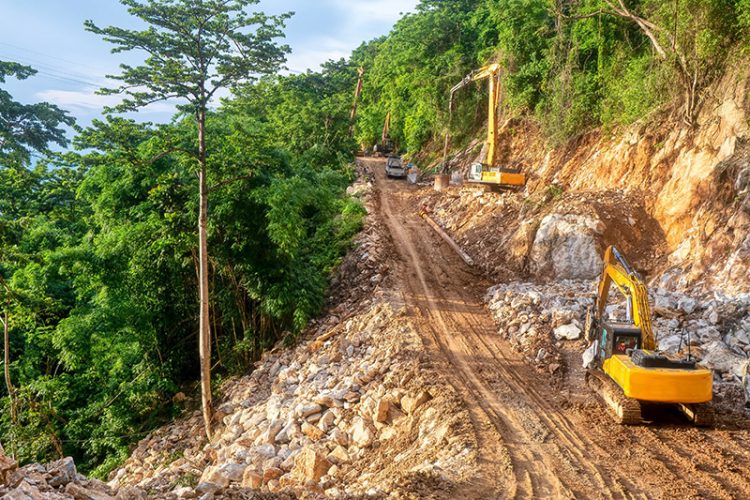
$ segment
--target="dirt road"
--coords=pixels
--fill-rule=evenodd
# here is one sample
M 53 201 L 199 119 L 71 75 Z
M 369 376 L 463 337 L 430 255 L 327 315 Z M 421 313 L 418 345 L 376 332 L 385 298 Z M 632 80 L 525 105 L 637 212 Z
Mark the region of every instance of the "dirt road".
M 418 189 L 400 180 L 385 179 L 382 160 L 365 159 L 360 162 L 374 174 L 379 201 L 379 214 L 391 233 L 398 255 L 394 256 L 404 298 L 410 309 L 411 319 L 427 345 L 435 364 L 464 398 L 480 448 L 480 469 L 467 497 L 480 498 L 750 498 L 750 432 L 740 428 L 697 429 L 678 423 L 633 427 L 616 426 L 599 402 L 578 385 L 554 389 L 549 378 L 536 372 L 498 336 L 492 319 L 481 299 L 489 283 L 471 269 L 418 217 Z

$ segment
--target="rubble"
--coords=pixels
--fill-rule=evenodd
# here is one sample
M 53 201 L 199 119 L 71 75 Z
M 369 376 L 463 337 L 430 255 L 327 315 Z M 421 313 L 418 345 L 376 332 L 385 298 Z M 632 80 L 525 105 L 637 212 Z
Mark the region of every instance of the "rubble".
M 653 326 L 658 350 L 684 357 L 689 355 L 715 372 L 715 383 L 744 384 L 743 378 L 750 359 L 750 293 L 730 296 L 716 292 L 709 294 L 696 290 L 694 295 L 658 287 L 650 292 L 650 302 L 653 306 Z M 580 340 L 587 307 L 593 305 L 592 297 L 597 285 L 597 280 L 583 281 L 568 280 L 555 283 L 513 283 L 496 285 L 488 290 L 485 299 L 498 327 L 498 333 L 511 341 L 512 345 L 525 355 L 530 363 L 549 371 L 553 365 L 565 365 L 560 357 L 559 341 Z M 618 293 L 612 292 L 606 314 L 612 318 L 624 319 L 624 302 L 618 302 Z M 578 349 L 582 352 L 588 345 L 581 342 Z
M 45 465 L 31 464 L 19 468 L 16 461 L 6 456 L 0 447 L 0 498 L 11 500 L 96 500 L 137 499 L 146 498 L 146 493 L 140 488 L 129 487 L 118 490 L 99 480 L 89 479 L 78 473 L 73 458 L 67 457 Z

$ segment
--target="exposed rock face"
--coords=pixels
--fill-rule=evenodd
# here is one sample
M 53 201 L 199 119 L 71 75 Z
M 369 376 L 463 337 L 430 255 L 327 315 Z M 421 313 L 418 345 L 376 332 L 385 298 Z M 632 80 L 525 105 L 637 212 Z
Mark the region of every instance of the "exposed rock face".
M 602 265 L 601 252 L 597 244 L 597 238 L 603 233 L 604 227 L 601 221 L 591 216 L 576 215 L 550 214 L 543 218 L 538 228 L 530 254 L 530 265 L 532 273 L 543 279 L 590 279 L 595 277 L 600 273 Z

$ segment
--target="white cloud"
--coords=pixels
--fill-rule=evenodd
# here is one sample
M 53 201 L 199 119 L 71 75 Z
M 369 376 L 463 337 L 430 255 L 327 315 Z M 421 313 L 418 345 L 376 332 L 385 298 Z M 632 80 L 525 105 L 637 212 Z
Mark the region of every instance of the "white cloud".
M 98 113 L 102 111 L 105 107 L 111 107 L 119 104 L 122 100 L 122 96 L 112 95 L 99 95 L 95 92 L 99 89 L 95 87 L 87 87 L 78 91 L 58 90 L 52 89 L 43 91 L 36 93 L 37 97 L 44 101 L 56 104 L 62 108 L 73 111 L 87 112 L 94 111 Z M 149 113 L 171 113 L 175 111 L 174 104 L 168 102 L 159 102 L 148 106 L 143 111 Z
M 330 0 L 331 4 L 336 8 L 346 13 L 351 23 L 355 25 L 360 25 L 373 22 L 381 22 L 393 24 L 400 18 L 402 13 L 408 12 L 414 9 L 418 2 L 417 0 Z
M 315 70 L 319 69 L 320 65 L 325 62 L 331 60 L 338 60 L 342 58 L 347 58 L 351 54 L 352 48 L 349 43 L 333 37 L 317 37 L 303 46 L 295 48 L 292 53 L 287 56 L 287 61 L 286 66 L 293 72 L 302 72 L 308 69 Z

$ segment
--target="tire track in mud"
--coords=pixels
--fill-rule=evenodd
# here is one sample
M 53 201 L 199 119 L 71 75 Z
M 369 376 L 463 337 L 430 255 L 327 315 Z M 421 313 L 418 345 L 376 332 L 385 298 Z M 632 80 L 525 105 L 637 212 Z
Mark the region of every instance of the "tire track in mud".
M 477 405 L 502 436 L 504 448 L 510 453 L 513 479 L 505 493 L 512 497 L 568 497 L 591 496 L 593 491 L 606 498 L 619 498 L 628 496 L 618 481 L 607 480 L 597 466 L 584 460 L 580 450 L 575 449 L 575 444 L 564 436 L 567 446 L 559 447 L 557 442 L 547 442 L 551 421 L 534 409 L 539 403 L 527 398 L 523 387 L 508 372 L 497 369 L 497 358 L 486 346 L 481 350 L 474 337 L 453 335 L 466 328 L 476 336 L 475 327 L 462 313 L 444 314 L 442 309 L 449 309 L 458 304 L 458 309 L 468 306 L 463 298 L 446 298 L 440 290 L 454 283 L 430 283 L 435 277 L 427 278 L 417 253 L 417 242 L 425 244 L 424 233 L 413 238 L 410 233 L 421 231 L 395 217 L 385 191 L 381 190 L 380 206 L 396 244 L 411 269 L 405 276 L 416 275 L 416 279 L 407 280 L 405 284 L 411 292 L 411 298 L 428 321 L 417 328 L 424 334 L 427 329 L 432 344 L 450 360 L 452 366 L 462 377 L 451 377 L 469 406 Z M 521 409 L 511 410 L 503 405 L 484 378 L 489 371 L 510 388 L 515 395 L 516 403 Z M 488 360 L 477 365 L 476 358 L 479 353 L 484 354 Z M 448 277 L 450 271 L 434 269 Z M 528 421 L 537 423 L 529 430 Z
M 463 395 L 479 445 L 480 468 L 476 495 L 494 498 L 564 497 L 635 498 L 695 497 L 750 498 L 750 454 L 726 432 L 708 430 L 636 427 L 621 427 L 611 421 L 603 408 L 561 408 L 556 404 L 559 400 L 550 385 L 496 334 L 494 323 L 481 300 L 483 280 L 474 276 L 443 242 L 418 218 L 404 182 L 383 180 L 380 162 L 366 162 L 375 173 L 379 210 L 401 257 L 400 270 L 407 301 L 416 312 L 413 324 L 440 362 L 453 386 Z M 748 443 L 748 433 L 741 430 L 742 443 Z

